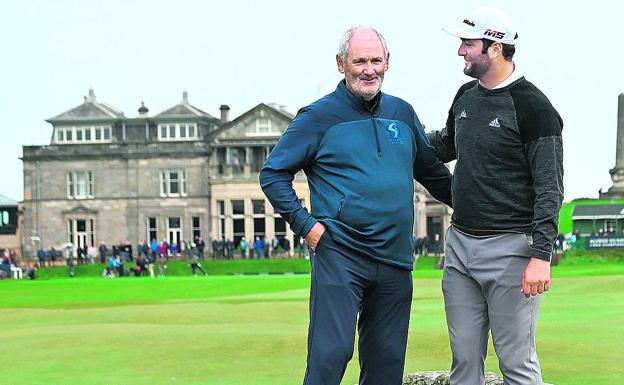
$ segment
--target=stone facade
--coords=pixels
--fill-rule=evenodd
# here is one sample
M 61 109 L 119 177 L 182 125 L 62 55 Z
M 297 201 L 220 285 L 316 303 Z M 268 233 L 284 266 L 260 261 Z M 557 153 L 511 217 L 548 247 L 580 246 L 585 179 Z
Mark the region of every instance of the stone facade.
M 221 118 L 216 118 L 189 104 L 187 92 L 183 94 L 182 102 L 153 117 L 148 116 L 148 109 L 142 104 L 137 118 L 126 118 L 122 112 L 107 104 L 98 102 L 91 89 L 83 104 L 48 120 L 53 126 L 52 140 L 48 146 L 23 146 L 24 181 L 23 244 L 25 254 L 32 256 L 37 248 L 58 247 L 68 242 L 78 246 L 95 246 L 102 241 L 109 245 L 128 243 L 135 245 L 141 241 L 152 238 L 176 243 L 202 236 L 208 245 L 214 239 L 232 239 L 236 244 L 243 235 L 249 240 L 257 236 L 288 238 L 294 247 L 297 240 L 282 219 L 275 213 L 259 187 L 258 176 L 265 159 L 293 117 L 278 106 L 260 104 L 233 120 L 228 120 L 229 106 L 221 105 Z M 448 224 L 449 210 L 434 201 L 421 189 L 415 193 L 416 215 L 415 236 L 424 236 L 432 221 L 443 226 L 435 231 L 442 233 Z M 301 173 L 295 177 L 294 187 L 305 206 L 309 208 L 309 193 L 305 176 Z
M 158 151 L 125 144 L 116 144 L 28 147 L 24 147 L 24 177 L 25 183 L 24 206 L 24 216 L 26 239 L 32 234 L 38 236 L 44 247 L 57 246 L 66 242 L 79 242 L 69 237 L 68 222 L 77 220 L 94 221 L 94 227 L 85 229 L 88 246 L 102 240 L 109 244 L 119 244 L 129 240 L 133 244 L 147 238 L 147 217 L 156 217 L 158 239 L 167 237 L 167 227 L 166 218 L 177 217 L 181 219 L 182 234 L 191 234 L 192 217 L 199 217 L 207 230 L 209 191 L 206 175 L 208 168 L 208 145 L 204 143 L 185 144 L 163 143 L 158 146 Z M 167 170 L 184 170 L 186 182 L 186 196 L 161 197 L 161 173 Z M 68 198 L 68 177 L 70 173 L 92 174 L 92 196 L 83 198 Z M 52 151 L 55 157 L 49 156 Z

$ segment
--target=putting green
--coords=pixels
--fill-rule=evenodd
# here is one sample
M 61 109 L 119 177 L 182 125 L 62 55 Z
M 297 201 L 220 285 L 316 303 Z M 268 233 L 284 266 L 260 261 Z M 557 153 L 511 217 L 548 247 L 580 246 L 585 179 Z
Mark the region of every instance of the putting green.
M 210 277 L 169 277 L 162 279 L 103 279 L 99 278 L 55 279 L 44 281 L 0 281 L 0 322 L 3 326 L 0 335 L 0 345 L 4 354 L 0 384 L 23 385 L 29 384 L 152 385 L 162 384 L 261 385 L 299 384 L 304 373 L 308 311 L 309 276 L 250 276 Z M 624 378 L 621 353 L 624 348 L 624 275 L 584 276 L 580 273 L 576 276 L 556 278 L 553 288 L 544 299 L 538 330 L 538 348 L 546 382 L 567 385 L 617 384 Z M 448 369 L 450 356 L 439 279 L 416 278 L 406 366 L 406 371 Z M 342 384 L 357 383 L 357 349 Z M 498 371 L 494 351 L 490 349 L 486 368 Z

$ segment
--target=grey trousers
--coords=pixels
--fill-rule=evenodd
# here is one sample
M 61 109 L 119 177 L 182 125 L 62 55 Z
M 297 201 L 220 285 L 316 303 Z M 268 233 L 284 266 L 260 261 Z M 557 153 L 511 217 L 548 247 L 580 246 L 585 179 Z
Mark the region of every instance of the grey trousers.
M 452 361 L 450 381 L 451 385 L 484 385 L 484 364 L 487 352 L 488 334 L 491 330 L 495 350 L 499 359 L 499 365 L 506 385 L 543 385 L 535 343 L 535 331 L 541 296 L 526 299 L 521 292 L 522 274 L 528 262 L 529 245 L 526 235 L 512 233 L 483 238 L 470 236 L 451 227 L 446 236 L 446 253 L 442 287 L 444 296 L 448 329 L 452 353 Z

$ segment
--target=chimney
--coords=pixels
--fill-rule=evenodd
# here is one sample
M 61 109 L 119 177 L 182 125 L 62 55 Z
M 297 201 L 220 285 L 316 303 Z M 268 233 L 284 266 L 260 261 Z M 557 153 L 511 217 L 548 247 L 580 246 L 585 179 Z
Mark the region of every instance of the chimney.
M 88 102 L 96 103 L 96 96 L 95 96 L 93 88 L 91 88 L 90 87 L 89 92 L 87 99 Z
M 141 102 L 141 105 L 139 109 L 138 108 L 139 116 L 140 117 L 148 117 L 149 108 L 145 107 L 144 102 Z
M 229 113 L 230 107 L 227 105 L 224 104 L 220 106 L 221 116 L 221 123 L 225 123 L 228 122 L 229 118 Z
M 184 104 L 188 104 L 188 92 L 185 90 L 183 93 L 183 98 L 182 103 Z

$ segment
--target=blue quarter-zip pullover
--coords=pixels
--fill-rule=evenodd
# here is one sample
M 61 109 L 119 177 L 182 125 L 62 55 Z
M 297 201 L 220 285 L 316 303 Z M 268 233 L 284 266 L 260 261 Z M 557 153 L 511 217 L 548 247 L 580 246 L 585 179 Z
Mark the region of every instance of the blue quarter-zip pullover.
M 407 269 L 413 268 L 413 235 L 414 209 L 413 204 L 414 178 L 420 183 L 437 199 L 451 206 L 451 174 L 435 154 L 412 107 L 403 100 L 380 92 L 372 101 L 367 102 L 351 93 L 342 80 L 334 92 L 300 110 L 269 156 L 260 174 L 260 183 L 264 192 L 277 212 L 287 221 L 296 235 L 305 237 L 317 221 L 321 222 L 337 243 L 381 262 Z M 292 186 L 294 175 L 303 169 L 307 177 L 311 196 L 311 214 L 301 205 Z

